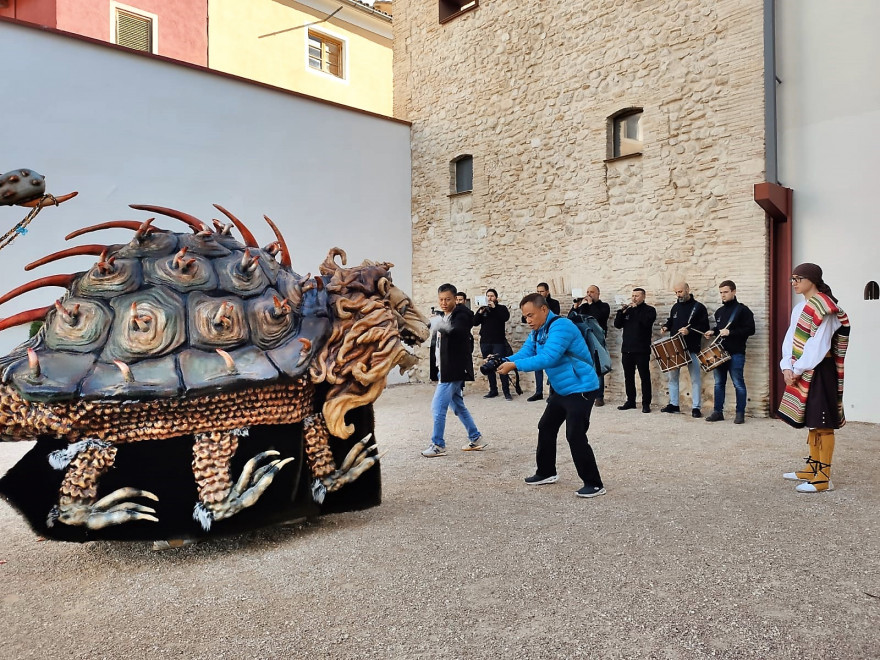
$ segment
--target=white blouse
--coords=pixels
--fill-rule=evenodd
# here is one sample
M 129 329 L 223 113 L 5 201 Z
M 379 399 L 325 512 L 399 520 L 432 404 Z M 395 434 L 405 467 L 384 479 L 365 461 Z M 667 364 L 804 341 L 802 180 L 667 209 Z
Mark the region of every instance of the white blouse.
M 802 355 L 799 360 L 794 360 L 792 353 L 794 335 L 797 323 L 806 304 L 805 300 L 795 306 L 792 312 L 790 324 L 782 345 L 782 358 L 780 362 L 780 369 L 784 371 L 790 369 L 796 376 L 800 376 L 804 371 L 813 369 L 824 359 L 831 347 L 833 335 L 842 325 L 836 314 L 827 314 L 823 319 L 815 335 L 806 341 Z

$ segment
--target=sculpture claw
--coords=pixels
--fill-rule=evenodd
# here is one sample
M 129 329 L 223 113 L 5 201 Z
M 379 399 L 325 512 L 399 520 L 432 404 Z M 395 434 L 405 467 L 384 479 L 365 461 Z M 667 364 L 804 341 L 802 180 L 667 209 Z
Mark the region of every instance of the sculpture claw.
M 330 475 L 321 479 L 320 484 L 326 492 L 333 492 L 354 481 L 376 464 L 387 451 L 377 455 L 369 456 L 370 452 L 377 450 L 377 445 L 367 445 L 373 438 L 372 432 L 354 445 L 343 460 L 340 468 Z M 318 487 L 314 485 L 313 492 Z
M 126 500 L 133 498 L 145 498 L 158 502 L 158 497 L 151 492 L 129 487 L 121 488 L 93 503 L 87 503 L 78 501 L 62 503 L 52 511 L 46 524 L 51 527 L 56 521 L 70 526 L 83 526 L 95 530 L 132 521 L 145 521 L 158 522 L 155 509 Z

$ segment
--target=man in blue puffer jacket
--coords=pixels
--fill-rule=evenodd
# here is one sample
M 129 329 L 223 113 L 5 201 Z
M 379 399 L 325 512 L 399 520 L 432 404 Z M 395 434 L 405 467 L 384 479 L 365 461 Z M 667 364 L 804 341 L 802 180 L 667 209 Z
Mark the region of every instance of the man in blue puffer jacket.
M 606 494 L 593 452 L 588 442 L 587 431 L 591 412 L 599 384 L 590 352 L 582 335 L 574 323 L 551 312 L 544 297 L 535 293 L 524 297 L 520 303 L 522 313 L 532 331 L 521 349 L 499 366 L 498 373 L 505 374 L 515 369 L 523 371 L 544 370 L 553 389 L 538 425 L 538 444 L 536 454 L 537 469 L 534 475 L 525 479 L 526 484 L 538 485 L 555 483 L 558 479 L 556 468 L 556 449 L 557 435 L 562 423 L 566 423 L 566 436 L 576 469 L 584 484 L 577 492 L 577 496 L 588 498 Z

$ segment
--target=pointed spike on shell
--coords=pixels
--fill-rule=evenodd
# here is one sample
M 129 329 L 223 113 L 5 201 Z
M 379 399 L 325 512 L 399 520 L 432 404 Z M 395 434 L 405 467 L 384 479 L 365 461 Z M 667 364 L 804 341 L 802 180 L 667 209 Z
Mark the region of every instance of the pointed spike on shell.
M 302 337 L 297 340 L 302 343 L 301 353 L 307 353 L 311 351 L 312 347 L 312 342 L 306 338 Z
M 13 327 L 27 323 L 44 320 L 47 315 L 55 307 L 51 306 L 28 310 L 0 320 L 0 331 Z
M 128 364 L 121 360 L 113 360 L 114 364 L 118 367 L 122 374 L 124 381 L 129 383 L 136 382 L 131 369 Z
M 263 217 L 270 226 L 273 231 L 280 246 L 281 258 L 281 265 L 287 268 L 292 268 L 290 252 L 285 240 L 280 230 L 272 220 L 268 216 L 264 215 Z
M 214 204 L 214 207 L 229 218 L 233 223 L 242 235 L 245 243 L 248 247 L 258 248 L 259 246 L 253 235 L 243 222 L 233 215 L 223 207 L 218 204 Z
M 183 262 L 188 250 L 188 246 L 184 246 L 175 256 L 172 261 L 172 267 L 175 269 L 181 269 Z
M 109 248 L 105 245 L 91 244 L 78 246 L 56 252 L 45 256 L 25 266 L 24 270 L 28 271 L 51 262 L 72 256 L 88 255 L 97 256 Z
M 27 348 L 29 371 L 31 377 L 36 378 L 40 377 L 41 373 L 41 368 L 38 356 L 36 352 L 33 348 Z
M 63 274 L 49 276 L 37 279 L 22 285 L 12 290 L 0 297 L 0 305 L 25 293 L 42 287 L 55 286 L 68 288 L 81 273 Z
M 234 360 L 231 355 L 227 352 L 221 349 L 215 349 L 220 356 L 223 360 L 227 369 L 230 374 L 235 374 L 239 372 L 237 368 Z
M 189 214 L 169 208 L 149 205 L 130 204 L 130 208 L 156 213 L 177 219 L 183 222 L 196 231 L 201 231 L 203 223 L 199 219 Z

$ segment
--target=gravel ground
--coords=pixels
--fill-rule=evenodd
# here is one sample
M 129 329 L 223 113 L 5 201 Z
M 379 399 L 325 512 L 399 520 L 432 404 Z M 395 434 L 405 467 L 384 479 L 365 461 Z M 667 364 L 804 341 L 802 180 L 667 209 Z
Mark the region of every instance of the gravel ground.
M 770 419 L 747 419 L 746 425 L 711 424 L 682 415 L 617 411 L 613 404 L 594 411 L 591 438 L 609 494 L 593 500 L 576 499 L 577 478 L 565 446 L 559 455 L 559 483 L 529 488 L 521 480 L 533 472 L 536 429 L 542 403 L 487 401 L 474 391 L 465 398 L 490 445 L 486 452 L 461 452 L 465 431 L 450 415 L 447 458 L 420 458 L 430 433 L 430 385 L 390 387 L 377 403 L 377 437 L 383 450 L 384 504 L 378 508 L 158 553 L 147 545 L 100 542 L 80 545 L 39 541 L 8 504 L 0 503 L 0 656 L 4 658 L 286 658 L 301 654 L 310 658 L 878 658 L 880 636 L 880 428 L 853 422 L 839 433 L 834 469 L 835 492 L 801 496 L 779 475 L 797 466 L 806 435 Z M 9 468 L 29 447 L 26 443 L 0 444 L 0 472 Z

